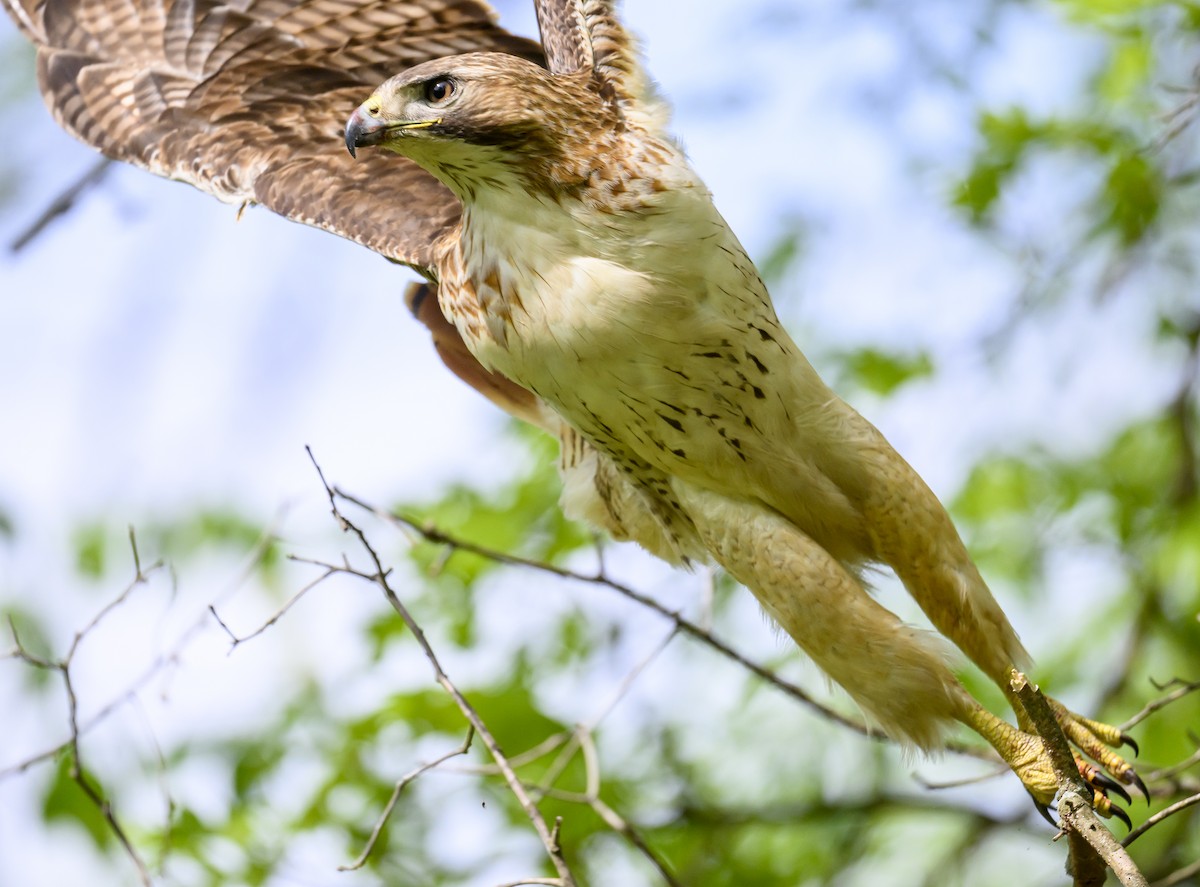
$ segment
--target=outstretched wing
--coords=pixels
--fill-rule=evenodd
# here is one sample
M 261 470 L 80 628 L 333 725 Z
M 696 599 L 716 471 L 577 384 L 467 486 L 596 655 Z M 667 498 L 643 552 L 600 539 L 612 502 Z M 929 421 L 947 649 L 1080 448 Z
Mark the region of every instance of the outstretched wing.
M 474 51 L 503 51 L 542 63 L 541 47 L 498 28 L 492 8 L 480 0 L 53 0 L 0 0 L 25 35 L 37 46 L 38 80 L 50 111 L 67 130 L 106 155 L 191 184 L 229 203 L 259 203 L 289 218 L 345 236 L 399 262 L 426 270 L 433 240 L 459 219 L 459 204 L 439 182 L 406 159 L 374 152 L 355 163 L 344 150 L 343 130 L 346 117 L 376 86 L 402 69 L 436 57 Z
M 645 97 L 646 87 L 633 42 L 615 14 L 615 0 L 535 0 L 537 18 L 548 69 L 555 74 L 591 72 L 600 90 L 621 102 Z

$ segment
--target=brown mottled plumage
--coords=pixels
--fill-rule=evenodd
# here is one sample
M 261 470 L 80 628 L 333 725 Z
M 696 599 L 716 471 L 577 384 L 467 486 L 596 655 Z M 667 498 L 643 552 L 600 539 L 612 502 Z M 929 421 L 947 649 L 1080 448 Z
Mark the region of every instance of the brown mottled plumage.
M 870 563 L 891 565 L 936 627 L 1002 687 L 1027 656 L 936 497 L 874 427 L 828 389 L 779 323 L 758 273 L 666 130 L 666 111 L 651 90 L 610 0 L 536 0 L 543 49 L 499 29 L 482 0 L 259 0 L 223 5 L 211 0 L 2 0 L 38 52 L 39 81 L 52 110 L 67 129 L 109 155 L 193 184 L 229 202 L 259 202 L 287 217 L 333 231 L 418 270 L 428 280 L 408 295 L 447 366 L 505 410 L 560 437 L 566 509 L 673 562 L 711 557 L 749 587 L 779 624 L 888 734 L 933 749 L 956 720 L 987 737 L 1041 804 L 1051 801 L 1056 783 L 1040 741 L 984 711 L 953 676 L 939 637 L 904 624 L 867 594 L 858 576 Z M 1121 781 L 1138 782 L 1130 766 L 1106 747 L 1127 737 L 1058 707 L 1059 718 L 1072 740 Z M 357 165 L 338 150 L 344 117 L 381 81 L 344 128 L 349 149 L 379 144 L 402 157 L 367 151 Z
M 37 49 L 37 75 L 46 102 L 62 127 L 110 157 L 140 166 L 158 175 L 188 182 L 230 204 L 259 203 L 289 218 L 337 233 L 395 260 L 423 270 L 430 266 L 432 240 L 457 222 L 460 207 L 441 184 L 413 163 L 373 157 L 356 164 L 339 147 L 346 115 L 368 90 L 395 72 L 437 56 L 473 50 L 505 52 L 540 61 L 540 46 L 497 28 L 491 8 L 478 0 L 423 0 L 418 4 L 384 0 L 251 0 L 247 3 L 177 0 L 3 0 L 12 18 Z

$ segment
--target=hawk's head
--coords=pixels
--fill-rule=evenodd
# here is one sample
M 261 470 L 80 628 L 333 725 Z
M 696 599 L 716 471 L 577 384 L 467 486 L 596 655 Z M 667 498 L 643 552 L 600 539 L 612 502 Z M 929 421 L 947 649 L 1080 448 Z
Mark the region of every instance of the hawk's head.
M 431 172 L 467 200 L 482 186 L 568 188 L 582 184 L 608 133 L 614 131 L 615 114 L 583 77 L 555 75 L 523 58 L 497 53 L 475 53 L 423 63 L 386 81 L 351 114 L 345 130 L 346 145 L 352 156 L 359 147 L 378 146 L 406 156 Z

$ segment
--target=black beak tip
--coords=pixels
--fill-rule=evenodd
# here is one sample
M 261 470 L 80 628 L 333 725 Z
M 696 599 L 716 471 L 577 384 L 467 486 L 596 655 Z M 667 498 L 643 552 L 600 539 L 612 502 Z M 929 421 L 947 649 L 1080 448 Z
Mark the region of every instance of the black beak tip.
M 345 131 L 345 141 L 346 147 L 351 157 L 356 159 L 356 150 L 358 137 L 359 133 L 354 121 L 352 119 L 348 124 Z

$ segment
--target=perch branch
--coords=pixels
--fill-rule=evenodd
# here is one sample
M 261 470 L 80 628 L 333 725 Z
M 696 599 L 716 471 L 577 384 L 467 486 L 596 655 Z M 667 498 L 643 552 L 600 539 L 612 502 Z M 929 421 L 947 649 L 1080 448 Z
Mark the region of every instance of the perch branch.
M 1147 887 L 1147 882 L 1125 850 L 1100 820 L 1090 804 L 1093 793 L 1081 775 L 1067 741 L 1044 696 L 1024 675 L 1013 670 L 1011 686 L 1049 754 L 1059 787 L 1057 802 L 1059 816 L 1070 843 L 1069 871 L 1078 887 L 1100 887 L 1105 881 L 1105 866 L 1112 869 L 1121 883 L 1127 887 Z

